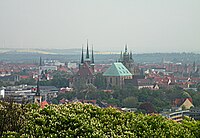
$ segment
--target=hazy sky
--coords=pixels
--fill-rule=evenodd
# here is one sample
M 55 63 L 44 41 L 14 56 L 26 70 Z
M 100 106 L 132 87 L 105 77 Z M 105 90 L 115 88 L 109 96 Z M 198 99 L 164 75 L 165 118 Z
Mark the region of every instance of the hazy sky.
M 200 0 L 0 0 L 0 48 L 6 47 L 7 48 L 81 48 L 82 44 L 86 45 L 86 40 L 89 39 L 89 43 L 94 45 L 94 50 L 109 51 L 119 51 L 123 50 L 126 43 L 128 44 L 128 49 L 133 51 L 135 53 L 158 52 L 200 52 Z

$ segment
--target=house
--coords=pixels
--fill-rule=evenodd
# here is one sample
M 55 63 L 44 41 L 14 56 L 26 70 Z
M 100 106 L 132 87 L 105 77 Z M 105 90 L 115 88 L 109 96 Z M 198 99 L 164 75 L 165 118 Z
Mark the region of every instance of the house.
M 173 107 L 179 109 L 185 110 L 186 109 L 190 109 L 191 107 L 195 107 L 194 106 L 192 103 L 192 99 L 190 95 L 186 92 L 183 92 L 181 98 L 176 98 L 173 102 Z
M 5 89 L 5 93 L 4 98 L 11 98 L 14 102 L 21 103 L 26 102 L 24 101 L 32 103 L 34 98 L 35 93 L 34 95 L 33 91 L 32 93 L 31 86 L 23 85 L 19 85 L 21 86 L 7 86 Z
M 132 79 L 126 80 L 125 79 L 125 84 L 126 86 L 131 85 L 129 86 L 134 86 L 139 89 L 146 88 L 153 90 L 158 90 L 159 88 L 159 87 L 153 79 L 144 78 L 146 77 L 142 75 L 134 75 Z
M 182 108 L 189 109 L 192 107 L 194 107 L 194 106 L 189 98 L 186 98 L 184 102 L 181 104 L 180 108 L 181 108 L 184 109 Z
M 3 98 L 4 98 L 5 94 L 5 89 L 4 88 L 0 88 L 0 99 Z
M 149 79 L 138 79 L 137 81 L 137 85 L 138 89 L 147 88 L 153 90 L 158 90 L 159 88 L 159 87 L 153 80 Z

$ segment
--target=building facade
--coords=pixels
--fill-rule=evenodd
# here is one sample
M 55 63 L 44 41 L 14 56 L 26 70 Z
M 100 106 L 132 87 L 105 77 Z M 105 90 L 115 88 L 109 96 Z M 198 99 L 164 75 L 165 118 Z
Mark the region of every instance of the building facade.
M 117 63 L 113 63 L 112 66 L 107 69 L 103 74 L 104 78 L 105 76 L 105 81 L 107 89 L 110 88 L 112 88 L 114 86 L 119 86 L 121 89 L 124 85 L 124 81 L 127 79 L 132 79 L 132 75 L 126 67 L 120 62 L 115 62 Z
M 119 62 L 121 62 L 129 71 L 132 75 L 139 75 L 140 73 L 140 71 L 137 65 L 136 66 L 133 59 L 133 55 L 131 51 L 129 52 L 128 53 L 127 45 L 125 45 L 125 51 L 123 52 L 121 52 Z
M 94 84 L 95 75 L 94 66 L 95 68 L 94 60 L 94 56 L 93 49 L 92 47 L 91 57 L 92 58 L 90 58 L 88 42 L 87 43 L 86 57 L 84 59 L 84 55 L 83 48 L 82 46 L 81 61 L 79 65 L 79 69 L 78 71 L 73 78 L 72 86 L 75 87 L 80 87 L 82 85 L 90 84 Z

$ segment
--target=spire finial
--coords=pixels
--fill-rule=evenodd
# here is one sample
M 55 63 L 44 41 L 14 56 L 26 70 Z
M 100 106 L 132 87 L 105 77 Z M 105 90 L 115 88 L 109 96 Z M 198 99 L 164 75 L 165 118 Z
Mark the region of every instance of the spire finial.
M 82 52 L 81 63 L 84 63 L 84 59 L 83 50 L 83 45 L 82 48 Z
M 125 46 L 125 52 L 127 52 L 127 43 Z
M 132 51 L 130 51 L 130 59 L 132 60 L 133 59 L 132 55 Z
M 42 66 L 42 58 L 40 56 L 40 62 L 39 66 Z
M 92 46 L 92 63 L 94 63 L 94 57 L 93 48 L 93 44 Z
M 87 48 L 86 59 L 89 59 L 89 55 L 88 42 L 88 38 L 87 41 Z
M 36 96 L 40 96 L 40 92 L 39 83 L 39 78 L 38 76 L 37 83 L 37 87 Z

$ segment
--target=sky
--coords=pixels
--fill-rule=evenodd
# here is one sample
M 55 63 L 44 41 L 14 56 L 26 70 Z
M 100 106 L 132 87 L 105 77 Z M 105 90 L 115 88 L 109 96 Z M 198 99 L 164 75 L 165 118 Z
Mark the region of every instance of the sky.
M 86 43 L 88 38 L 90 49 L 93 45 L 95 51 L 122 51 L 126 43 L 128 45 L 128 49 L 136 53 L 172 52 L 200 52 L 200 0 L 0 0 L 0 48 L 38 48 L 47 49 L 56 48 L 60 49 L 79 48 L 83 45 L 86 49 Z

